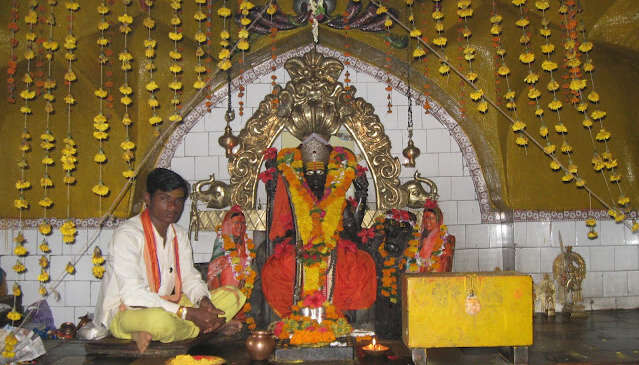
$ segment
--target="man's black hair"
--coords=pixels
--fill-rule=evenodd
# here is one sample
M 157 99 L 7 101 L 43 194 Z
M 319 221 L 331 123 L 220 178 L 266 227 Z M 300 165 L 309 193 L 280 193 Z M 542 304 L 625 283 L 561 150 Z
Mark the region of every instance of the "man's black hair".
M 158 190 L 165 192 L 169 192 L 179 188 L 183 189 L 185 195 L 188 195 L 189 191 L 188 183 L 177 173 L 171 170 L 163 168 L 156 168 L 150 172 L 147 177 L 147 191 L 151 196 Z

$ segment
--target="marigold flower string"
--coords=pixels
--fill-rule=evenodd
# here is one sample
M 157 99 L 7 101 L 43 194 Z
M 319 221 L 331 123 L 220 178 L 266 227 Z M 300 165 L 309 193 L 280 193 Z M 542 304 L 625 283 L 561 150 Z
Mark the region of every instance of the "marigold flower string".
M 149 73 L 149 81 L 146 83 L 145 88 L 149 93 L 149 97 L 147 103 L 151 110 L 151 116 L 148 120 L 149 124 L 154 127 L 154 135 L 159 135 L 159 125 L 162 121 L 162 118 L 158 115 L 159 102 L 156 95 L 156 93 L 160 87 L 154 79 L 154 75 L 153 71 L 157 68 L 154 62 L 155 55 L 155 51 L 158 41 L 152 38 L 152 32 L 156 26 L 155 21 L 152 16 L 152 9 L 154 4 L 153 0 L 144 0 L 147 8 L 147 16 L 144 18 L 143 23 L 144 27 L 147 28 L 147 38 L 144 42 L 146 59 L 144 69 Z
M 120 69 L 123 71 L 123 84 L 118 88 L 121 95 L 120 102 L 124 107 L 124 114 L 122 115 L 121 122 L 125 130 L 125 139 L 119 144 L 122 151 L 122 159 L 126 167 L 122 172 L 123 178 L 132 179 L 136 176 L 133 167 L 135 156 L 135 143 L 132 141 L 130 129 L 133 123 L 128 111 L 133 102 L 133 90 L 128 83 L 129 72 L 132 70 L 133 55 L 128 51 L 128 35 L 132 30 L 131 25 L 133 21 L 133 17 L 128 14 L 128 8 L 131 4 L 131 0 L 123 0 L 124 7 L 123 14 L 117 18 L 120 24 L 119 30 L 123 37 L 123 48 L 118 57 L 121 63 Z M 149 51 L 150 43 L 144 40 L 145 51 L 152 52 L 153 48 Z
M 446 55 L 445 54 L 445 49 L 448 40 L 444 33 L 445 29 L 444 22 L 444 14 L 442 10 L 441 0 L 433 0 L 433 10 L 431 16 L 434 22 L 434 29 L 436 34 L 432 41 L 434 45 L 439 47 L 441 56 L 441 62 L 437 72 L 443 76 L 448 76 L 450 72 L 450 68 L 448 64 Z M 448 77 L 446 80 L 448 81 Z
M 197 24 L 197 30 L 194 36 L 197 46 L 195 53 L 196 61 L 196 65 L 193 70 L 196 74 L 196 79 L 193 84 L 193 86 L 196 90 L 200 90 L 206 86 L 206 82 L 204 78 L 207 72 L 206 68 L 202 63 L 202 59 L 206 54 L 204 48 L 207 44 L 209 40 L 208 35 L 203 30 L 203 23 L 208 22 L 208 12 L 203 12 L 203 7 L 207 2 L 207 0 L 195 0 L 197 10 L 193 16 Z
M 19 15 L 18 0 L 12 0 L 12 2 L 8 27 L 10 33 L 9 40 L 9 56 L 7 66 L 7 101 L 13 105 L 16 101 L 15 93 L 16 85 L 16 81 L 15 81 L 17 66 L 16 48 L 19 42 L 15 36 L 19 29 L 18 23 Z
M 227 2 L 228 1 L 224 0 L 222 6 L 217 10 L 217 14 L 223 19 L 222 31 L 220 33 L 220 43 L 221 48 L 218 54 L 218 62 L 217 66 L 221 71 L 225 71 L 231 68 L 231 64 L 230 57 L 231 59 L 230 42 L 230 37 L 228 19 L 231 14 L 231 10 L 227 6 Z
M 489 31 L 489 33 L 494 39 L 496 57 L 500 62 L 496 72 L 498 76 L 504 78 L 506 85 L 506 93 L 502 96 L 506 101 L 506 109 L 511 110 L 512 112 L 512 118 L 516 121 L 511 126 L 512 131 L 517 135 L 527 128 L 527 124 L 521 120 L 515 100 L 516 92 L 511 88 L 510 81 L 510 69 L 505 60 L 506 51 L 503 45 L 502 38 L 503 29 L 502 25 L 503 17 L 498 11 L 496 1 L 491 0 L 492 10 L 490 20 L 491 25 Z
M 105 1 L 106 0 L 102 0 L 97 9 L 100 19 L 97 26 L 99 36 L 97 42 L 99 51 L 98 60 L 100 77 L 99 84 L 99 88 L 94 91 L 94 95 L 98 98 L 98 113 L 93 119 L 93 128 L 94 126 L 93 136 L 98 142 L 98 150 L 93 159 L 98 166 L 98 179 L 97 184 L 93 186 L 92 192 L 98 196 L 98 211 L 101 216 L 102 213 L 102 200 L 109 192 L 109 188 L 103 182 L 103 166 L 108 160 L 103 148 L 103 142 L 108 136 L 108 130 L 110 127 L 106 116 L 104 112 L 103 103 L 108 96 L 108 92 L 104 87 L 104 65 L 108 63 L 109 59 L 105 53 L 105 49 L 110 42 L 105 36 L 105 32 L 110 26 L 106 16 L 110 11 Z
M 31 184 L 26 175 L 26 171 L 29 167 L 28 153 L 31 151 L 31 135 L 29 131 L 29 118 L 32 113 L 29 101 L 36 97 L 36 92 L 32 89 L 33 79 L 31 75 L 32 62 L 35 62 L 34 44 L 36 39 L 35 26 L 38 22 L 38 15 L 35 11 L 39 5 L 37 1 L 31 1 L 28 6 L 24 21 L 28 28 L 25 34 L 25 46 L 24 57 L 26 61 L 26 70 L 22 78 L 25 88 L 20 93 L 20 97 L 24 100 L 24 105 L 20 107 L 20 111 L 23 115 L 23 129 L 21 135 L 22 142 L 19 148 L 21 157 L 18 162 L 18 166 L 20 173 L 20 177 L 16 182 L 15 186 L 18 192 L 18 196 L 13 205 L 18 209 L 19 222 L 18 223 L 18 233 L 14 239 L 16 245 L 13 251 L 14 255 L 19 257 L 14 268 L 17 273 L 21 273 L 25 271 L 24 266 L 20 260 L 28 255 L 28 250 L 23 246 L 26 241 L 22 232 L 23 226 L 23 210 L 28 209 L 30 204 L 25 197 L 24 192 L 31 188 Z M 14 302 L 14 312 L 15 310 L 15 300 Z
M 420 38 L 417 40 L 440 60 L 447 63 L 449 69 L 463 80 L 470 86 L 476 88 L 466 77 L 466 76 L 453 65 L 444 60 L 444 57 L 432 46 Z M 485 100 L 509 121 L 514 125 L 516 121 L 489 97 L 485 95 Z M 583 185 L 584 189 L 608 209 L 610 208 L 608 203 L 595 192 L 586 185 Z M 531 142 L 541 150 L 544 151 L 544 146 L 525 130 L 521 133 Z M 552 160 L 551 164 L 554 169 L 560 169 L 567 172 L 568 168 L 563 165 L 556 157 L 552 156 Z M 402 27 L 407 33 L 410 32 L 410 28 L 401 22 L 393 15 L 389 14 L 393 21 Z M 512 0 L 513 4 L 518 5 L 524 4 L 526 0 Z M 371 0 L 374 5 L 380 6 L 380 4 L 377 0 Z M 637 224 L 637 228 L 639 231 L 639 224 Z M 534 61 L 534 54 L 532 54 L 533 59 Z
M 570 51 L 567 61 L 570 78 L 570 91 L 573 96 L 573 103 L 578 111 L 584 114 L 583 126 L 588 129 L 592 146 L 594 151 L 592 161 L 594 170 L 600 173 L 608 192 L 612 207 L 616 204 L 619 208 L 609 208 L 609 215 L 617 222 L 623 221 L 630 212 L 630 198 L 625 195 L 621 186 L 621 175 L 617 172 L 618 162 L 613 156 L 608 144 L 611 134 L 604 127 L 606 112 L 598 108 L 589 114 L 588 105 L 584 97 L 586 81 L 583 77 L 581 70 L 588 72 L 592 89 L 586 98 L 594 105 L 599 105 L 600 97 L 596 91 L 593 76 L 594 66 L 589 54 L 593 47 L 592 43 L 587 40 L 582 24 L 580 25 L 577 18 L 580 11 L 576 4 L 562 1 L 559 13 L 563 16 L 564 42 L 564 48 Z M 619 192 L 616 202 L 610 189 L 609 182 L 617 185 Z M 600 128 L 593 139 L 592 126 L 594 121 L 600 123 Z M 635 233 L 639 228 L 634 219 L 630 228 Z M 586 58 L 586 62 L 582 64 L 580 58 L 581 54 Z M 603 152 L 598 147 L 596 141 L 603 144 Z M 582 34 L 583 42 L 579 43 L 579 33 Z M 606 171 L 610 171 L 610 175 L 606 176 Z
M 541 65 L 542 70 L 549 73 L 550 80 L 546 88 L 552 95 L 552 101 L 547 104 L 547 108 L 556 115 L 557 121 L 554 127 L 555 132 L 561 136 L 562 142 L 559 151 L 567 155 L 569 165 L 561 178 L 563 182 L 567 183 L 575 181 L 575 176 L 581 182 L 577 186 L 581 185 L 582 178 L 578 177 L 578 166 L 573 162 L 572 153 L 572 146 L 568 143 L 567 138 L 568 129 L 562 121 L 560 111 L 563 104 L 556 94 L 559 89 L 559 83 L 555 80 L 554 73 L 559 67 L 552 59 L 555 48 L 550 39 L 552 32 L 548 25 L 550 22 L 546 15 L 546 11 L 550 8 L 550 4 L 548 0 L 537 0 L 535 4 L 536 9 L 542 13 L 541 27 L 538 32 L 540 36 L 545 39 L 545 43 L 540 47 L 541 53 L 545 55 L 545 58 Z M 547 145 L 543 151 L 549 155 L 554 154 L 557 148 L 547 140 Z M 548 130 L 540 129 L 540 135 L 547 134 Z M 536 105 L 539 110 L 539 98 L 535 99 Z M 533 75 L 530 74 L 525 81 L 529 82 Z
M 61 152 L 61 159 L 62 167 L 65 172 L 63 180 L 66 185 L 66 215 L 67 219 L 62 225 L 60 229 L 63 236 L 63 242 L 67 243 L 71 243 L 75 242 L 75 224 L 70 219 L 71 194 L 70 189 L 71 185 L 75 184 L 76 178 L 71 173 L 76 169 L 77 159 L 77 148 L 72 136 L 72 106 L 76 104 L 76 101 L 72 94 L 72 85 L 77 79 L 72 66 L 73 62 L 78 59 L 74 51 L 77 47 L 77 40 L 73 32 L 73 28 L 74 12 L 79 11 L 79 3 L 74 0 L 69 0 L 65 2 L 65 6 L 68 11 L 68 27 L 66 36 L 64 42 L 65 54 L 65 58 L 67 62 L 67 71 L 65 75 L 65 84 L 67 87 L 67 94 L 64 99 L 67 106 L 67 136 L 63 141 L 65 145 Z
M 250 11 L 254 8 L 254 4 L 248 0 L 240 0 L 239 9 L 241 14 L 240 23 L 241 26 L 238 32 L 238 40 L 235 46 L 238 49 L 242 52 L 238 62 L 240 66 L 239 71 L 239 79 L 240 83 L 238 89 L 238 99 L 237 97 L 239 108 L 238 113 L 241 118 L 244 114 L 245 94 L 245 88 L 243 80 L 245 57 L 246 52 L 249 48 L 248 36 L 249 32 L 247 27 L 251 24 L 251 20 L 248 17 Z
M 582 68 L 587 73 L 591 83 L 591 90 L 587 97 L 588 100 L 595 105 L 599 105 L 600 99 L 599 94 L 596 90 L 593 72 L 594 68 L 590 53 L 593 47 L 593 43 L 588 41 L 583 23 L 578 30 L 582 37 L 582 42 L 577 49 L 585 56 L 585 61 Z M 608 141 L 611 134 L 604 129 L 605 112 L 599 109 L 592 112 L 594 119 L 599 121 L 601 125 L 601 129 L 597 135 L 603 135 L 597 140 L 604 143 L 605 149 L 601 156 L 607 164 L 606 168 L 610 165 L 611 175 L 617 175 L 617 168 L 616 163 L 612 162 L 613 158 L 608 145 Z M 631 210 L 630 203 L 630 198 L 624 193 L 619 179 L 613 179 L 619 190 L 619 196 L 616 203 L 629 215 Z M 634 232 L 639 231 L 639 225 L 635 219 L 633 219 L 631 229 Z M 583 102 L 583 92 L 579 92 L 581 102 Z M 574 13 L 578 16 L 581 13 L 578 11 Z M 592 142 L 592 133 L 590 129 L 589 130 Z
M 45 57 L 47 61 L 47 74 L 46 79 L 43 84 L 44 90 L 43 98 L 44 100 L 45 124 L 45 130 L 40 136 L 41 141 L 40 145 L 43 151 L 43 157 L 41 161 L 43 173 L 40 183 L 43 193 L 42 199 L 38 202 L 42 209 L 42 221 L 38 227 L 38 231 L 43 237 L 43 243 L 47 242 L 46 236 L 50 235 L 52 231 L 52 227 L 47 218 L 47 210 L 53 205 L 53 201 L 48 196 L 49 189 L 54 188 L 54 183 L 48 173 L 49 167 L 53 164 L 54 160 L 51 156 L 51 151 L 55 146 L 55 138 L 50 127 L 51 115 L 55 110 L 54 105 L 56 85 L 55 76 L 53 69 L 54 52 L 59 48 L 57 43 L 53 37 L 53 30 L 55 23 L 55 2 L 49 2 L 49 14 L 46 18 L 48 29 L 48 39 L 41 43 L 46 53 Z
M 277 97 L 277 75 L 275 74 L 276 68 L 276 43 L 275 43 L 278 31 L 277 27 L 272 26 L 270 29 L 271 56 L 271 79 L 272 93 L 275 97 L 272 102 L 276 104 L 280 101 Z M 270 3 L 267 8 L 266 11 L 270 18 L 270 22 L 273 23 L 273 16 L 278 10 L 276 4 Z M 348 58 L 344 61 L 346 67 L 345 80 L 345 87 L 346 91 L 350 87 L 347 81 L 349 75 L 348 70 L 349 63 Z M 349 46 L 347 30 L 348 26 L 344 28 L 346 42 L 344 46 L 346 50 L 343 54 L 346 56 L 348 52 Z M 275 109 L 278 105 L 274 105 Z
M 392 113 L 393 102 L 392 101 L 392 91 L 393 89 L 391 81 L 390 72 L 391 68 L 390 45 L 390 36 L 391 34 L 390 29 L 392 25 L 392 21 L 388 15 L 388 10 L 386 6 L 376 4 L 377 6 L 376 14 L 379 15 L 385 14 L 386 19 L 384 24 L 386 28 L 387 38 L 383 41 L 386 47 L 385 54 L 385 60 L 384 67 L 386 74 L 386 85 L 385 89 L 387 92 L 387 110 L 386 110 L 388 114 Z
M 205 105 L 207 109 L 207 112 L 210 112 L 212 107 L 212 102 L 211 102 L 213 90 L 212 82 L 212 77 L 215 73 L 212 67 L 213 62 L 214 58 L 213 45 L 213 34 L 212 30 L 213 18 L 213 5 L 212 1 L 207 1 L 207 18 L 205 22 L 206 28 L 206 35 L 207 39 L 206 44 L 206 55 L 205 59 L 206 67 L 206 89 L 205 96 L 206 100 Z
M 169 39 L 173 44 L 173 49 L 169 51 L 169 55 L 170 63 L 169 70 L 172 75 L 167 88 L 172 91 L 172 97 L 170 101 L 172 113 L 169 117 L 169 121 L 176 123 L 182 121 L 182 116 L 178 111 L 181 107 L 181 101 L 180 94 L 182 91 L 183 87 L 181 79 L 182 69 L 180 62 L 182 58 L 182 55 L 178 47 L 178 43 L 183 39 L 183 34 L 181 30 L 182 23 L 181 14 L 182 5 L 181 0 L 171 0 L 170 5 L 173 10 L 173 15 L 169 22 L 173 28 L 168 35 Z

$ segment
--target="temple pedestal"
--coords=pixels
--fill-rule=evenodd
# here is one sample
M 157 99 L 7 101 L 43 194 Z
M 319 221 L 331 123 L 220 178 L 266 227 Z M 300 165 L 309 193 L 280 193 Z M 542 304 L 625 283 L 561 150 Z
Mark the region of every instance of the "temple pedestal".
M 308 362 L 355 361 L 355 348 L 353 339 L 350 337 L 341 341 L 345 346 L 300 347 L 294 346 L 288 346 L 286 342 L 278 341 L 276 349 L 271 357 L 271 361 L 282 362 Z

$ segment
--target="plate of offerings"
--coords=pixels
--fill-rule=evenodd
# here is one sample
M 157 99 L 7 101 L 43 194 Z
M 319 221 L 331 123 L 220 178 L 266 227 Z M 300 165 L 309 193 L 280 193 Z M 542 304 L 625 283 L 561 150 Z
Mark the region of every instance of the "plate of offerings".
M 200 355 L 196 356 L 186 355 L 177 355 L 177 356 L 167 361 L 165 365 L 215 365 L 226 364 L 226 360 L 220 357 L 214 356 L 208 356 Z

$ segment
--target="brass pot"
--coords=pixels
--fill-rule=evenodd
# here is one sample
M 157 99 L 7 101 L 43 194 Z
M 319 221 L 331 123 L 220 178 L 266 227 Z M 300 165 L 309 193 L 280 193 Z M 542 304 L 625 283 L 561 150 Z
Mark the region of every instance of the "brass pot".
M 247 338 L 246 343 L 246 347 L 248 351 L 249 355 L 252 360 L 267 360 L 275 348 L 275 340 L 273 337 L 271 332 L 267 331 L 253 331 L 251 335 Z

